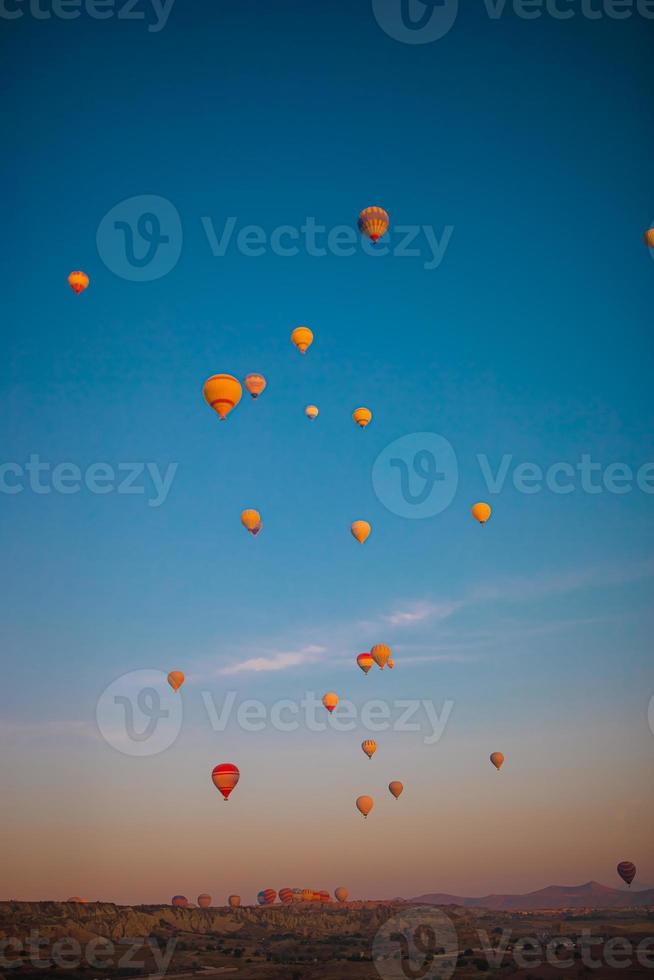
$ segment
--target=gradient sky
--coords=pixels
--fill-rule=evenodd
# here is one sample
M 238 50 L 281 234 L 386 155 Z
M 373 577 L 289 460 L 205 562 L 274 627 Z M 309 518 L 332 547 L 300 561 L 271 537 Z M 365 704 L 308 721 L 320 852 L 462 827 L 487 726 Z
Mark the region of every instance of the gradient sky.
M 173 893 L 253 896 L 260 887 L 348 887 L 354 897 L 410 896 L 433 890 L 471 895 L 597 880 L 614 885 L 617 860 L 634 860 L 642 887 L 654 883 L 651 828 L 654 739 L 650 726 L 654 497 L 635 487 L 630 493 L 518 493 L 509 477 L 500 493 L 489 492 L 477 460 L 576 464 L 585 453 L 603 467 L 622 461 L 635 469 L 654 459 L 651 368 L 654 267 L 641 235 L 654 220 L 651 55 L 654 21 L 627 19 L 489 17 L 483 4 L 465 5 L 448 35 L 432 44 L 402 44 L 380 29 L 368 1 L 251 0 L 195 4 L 177 1 L 163 30 L 150 32 L 143 20 L 23 17 L 3 23 L 7 79 L 3 103 L 8 199 L 2 238 L 4 355 L 2 463 L 46 462 L 179 464 L 163 506 L 150 508 L 147 495 L 3 493 L 1 753 L 2 899 L 66 898 L 70 893 L 126 903 L 166 901 Z M 369 763 L 358 746 L 366 730 L 315 732 L 212 730 L 205 699 L 295 699 L 332 689 L 361 706 L 366 697 L 454 702 L 443 737 L 427 746 L 424 732 L 380 732 L 377 756 Z M 360 208 L 381 203 L 397 224 L 454 229 L 440 267 L 424 269 L 430 255 L 279 256 L 213 255 L 204 229 L 209 218 L 219 234 L 230 215 L 242 226 L 353 225 Z M 186 671 L 182 733 L 169 750 L 144 759 L 122 755 L 97 732 L 96 703 L 107 686 L 127 671 Z M 428 520 L 407 520 L 383 506 L 370 482 L 374 460 L 394 439 L 420 432 L 438 432 L 452 443 L 459 465 L 458 491 L 450 507 Z M 184 244 L 176 267 L 154 282 L 127 281 L 107 267 L 95 244 L 99 222 L 120 201 L 149 193 L 169 199 L 181 217 Z M 201 384 L 211 373 L 264 371 L 270 387 L 256 404 L 245 400 L 224 426 L 202 401 Z M 398 667 L 363 678 L 352 659 L 376 641 L 392 644 Z M 210 785 L 209 770 L 221 760 L 239 764 L 243 779 L 227 805 Z M 317 341 L 304 359 L 288 338 L 297 323 L 311 324 Z M 239 525 L 241 509 L 259 507 L 266 527 L 255 541 Z M 92 287 L 78 300 L 65 283 L 76 267 L 89 272 Z M 347 532 L 356 517 L 371 520 L 374 534 L 362 549 Z M 478 498 L 493 503 L 493 520 L 481 530 L 468 515 Z M 374 409 L 374 423 L 362 434 L 348 416 L 361 403 Z M 372 793 L 377 805 L 366 823 L 353 808 L 358 793 Z M 396 804 L 384 789 L 393 777 L 407 786 Z M 508 758 L 499 776 L 487 760 L 497 748 Z M 313 426 L 302 415 L 308 401 L 322 409 Z

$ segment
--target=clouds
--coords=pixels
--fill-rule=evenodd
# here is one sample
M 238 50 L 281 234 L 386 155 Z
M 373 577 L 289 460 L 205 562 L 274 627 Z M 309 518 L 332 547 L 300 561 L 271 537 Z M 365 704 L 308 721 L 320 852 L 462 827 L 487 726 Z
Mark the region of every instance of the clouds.
M 410 603 L 388 615 L 382 617 L 385 622 L 394 627 L 406 627 L 430 620 L 441 621 L 453 615 L 462 605 L 461 601 L 443 600 L 437 602 L 424 600 Z
M 232 664 L 220 669 L 219 673 L 224 676 L 231 676 L 244 673 L 276 672 L 315 662 L 322 654 L 326 653 L 326 648 L 318 645 L 309 645 L 295 651 L 274 652 L 264 656 L 254 657 Z

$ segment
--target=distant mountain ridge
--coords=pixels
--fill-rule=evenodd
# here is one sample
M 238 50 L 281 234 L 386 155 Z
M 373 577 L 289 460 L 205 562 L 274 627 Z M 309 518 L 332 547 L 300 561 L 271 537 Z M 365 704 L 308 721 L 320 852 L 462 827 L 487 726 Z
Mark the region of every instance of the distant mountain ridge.
M 639 891 L 608 887 L 594 881 L 576 886 L 549 886 L 542 889 L 524 894 L 493 894 L 477 898 L 462 897 L 444 893 L 427 893 L 409 900 L 413 903 L 419 903 L 433 905 L 457 905 L 468 908 L 486 908 L 492 910 L 512 910 L 523 911 L 541 909 L 587 908 L 625 908 L 647 905 L 654 905 L 654 888 Z

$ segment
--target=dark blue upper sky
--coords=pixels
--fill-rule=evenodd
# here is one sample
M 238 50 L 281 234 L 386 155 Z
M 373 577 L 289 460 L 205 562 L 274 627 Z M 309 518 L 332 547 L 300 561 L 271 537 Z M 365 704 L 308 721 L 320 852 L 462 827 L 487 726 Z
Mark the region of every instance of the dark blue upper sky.
M 289 669 L 266 670 L 263 662 L 225 678 L 257 697 L 291 696 L 309 689 L 347 689 L 349 659 L 376 640 L 392 643 L 406 670 L 394 679 L 401 697 L 453 697 L 462 729 L 521 752 L 525 725 L 562 728 L 580 769 L 652 754 L 648 718 L 653 483 L 638 488 L 635 473 L 652 459 L 652 298 L 654 267 L 641 235 L 654 220 L 651 58 L 654 24 L 635 9 L 627 19 L 584 17 L 580 0 L 571 19 L 521 19 L 509 4 L 497 18 L 481 2 L 463 5 L 449 33 L 432 43 L 406 45 L 383 31 L 368 1 L 311 3 L 301 0 L 176 1 L 159 31 L 151 4 L 134 6 L 146 19 L 37 18 L 27 5 L 5 2 L 24 16 L 1 21 L 8 77 L 4 100 L 7 202 L 1 246 L 4 277 L 3 461 L 23 467 L 33 453 L 51 468 L 70 461 L 84 473 L 93 463 L 179 465 L 162 506 L 148 478 L 144 494 L 37 493 L 15 467 L 4 479 L 22 492 L 2 494 L 5 618 L 3 646 L 15 677 L 0 693 L 4 714 L 14 726 L 93 720 L 97 696 L 119 673 L 143 667 L 180 668 L 204 684 L 253 657 Z M 395 438 L 437 432 L 453 444 L 460 480 L 451 506 L 426 520 L 404 519 L 376 495 L 370 476 L 375 459 Z M 108 211 L 136 221 L 142 195 L 156 195 L 172 205 L 159 216 L 179 258 L 165 275 L 144 282 L 120 253 L 125 234 L 98 229 Z M 625 463 L 634 473 L 628 493 L 587 493 L 577 472 L 571 493 L 520 493 L 512 480 L 519 463 L 578 465 L 585 454 L 602 467 L 592 478 L 599 487 L 611 463 Z M 372 256 L 357 243 L 352 255 L 309 253 L 303 225 L 354 226 L 361 207 L 381 204 L 391 215 L 390 248 Z M 247 397 L 223 426 L 201 399 L 204 378 L 221 370 L 242 377 L 251 369 L 265 373 L 269 388 L 255 404 Z M 298 255 L 276 255 L 269 238 L 282 225 L 298 230 Z M 311 326 L 317 339 L 304 359 L 290 345 L 289 331 L 300 322 Z M 262 511 L 265 531 L 254 541 L 240 527 L 239 511 L 252 505 Z M 236 238 L 248 224 L 263 228 L 263 255 L 246 255 Z M 348 525 L 359 517 L 371 521 L 374 534 L 362 549 L 351 540 Z M 495 513 L 484 530 L 471 521 L 469 507 L 487 498 Z M 90 274 L 91 288 L 77 299 L 65 278 L 78 267 Z M 373 424 L 361 434 L 349 415 L 361 403 L 374 410 Z M 494 473 L 509 454 L 502 490 L 494 494 L 484 479 L 484 465 Z M 415 226 L 414 255 L 401 255 L 399 226 Z M 235 228 L 222 256 L 210 247 L 231 217 Z M 82 759 L 90 782 L 103 745 Z M 313 425 L 302 414 L 309 401 L 322 411 Z M 602 875 L 599 846 L 586 876 Z M 599 720 L 615 715 L 610 737 Z

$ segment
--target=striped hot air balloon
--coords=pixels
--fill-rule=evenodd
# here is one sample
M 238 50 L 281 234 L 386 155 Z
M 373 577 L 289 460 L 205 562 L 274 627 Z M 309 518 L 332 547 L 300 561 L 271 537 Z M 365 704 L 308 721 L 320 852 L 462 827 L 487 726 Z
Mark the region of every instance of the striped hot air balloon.
M 358 220 L 358 226 L 361 233 L 375 243 L 384 235 L 388 228 L 389 224 L 389 217 L 386 211 L 382 207 L 373 206 L 366 208 L 360 212 Z
M 273 889 L 268 888 L 263 890 L 259 892 L 257 896 L 257 900 L 258 904 L 263 905 L 272 905 L 275 901 L 277 897 L 277 892 Z
M 212 780 L 215 786 L 221 793 L 226 801 L 240 779 L 240 771 L 236 766 L 230 763 L 225 763 L 215 766 L 212 772 Z
M 366 675 L 372 667 L 374 663 L 374 661 L 370 653 L 366 652 L 358 655 L 357 658 L 357 664 Z
M 383 670 L 391 656 L 391 650 L 386 644 L 377 644 L 371 648 L 370 654 L 372 658 L 379 667 L 379 668 Z
M 320 901 L 327 903 L 331 901 L 331 897 L 329 891 L 325 890 L 320 890 L 318 893 Z
M 313 899 L 313 889 L 302 889 L 302 902 L 311 902 Z
M 293 889 L 289 888 L 282 888 L 279 892 L 279 899 L 282 904 L 288 904 L 292 903 L 294 895 L 293 894 Z
M 363 751 L 370 760 L 377 749 L 377 745 L 375 741 L 371 739 L 366 739 L 361 743 L 361 747 Z
M 636 874 L 636 867 L 631 861 L 622 861 L 617 866 L 617 873 L 629 887 L 634 879 Z

